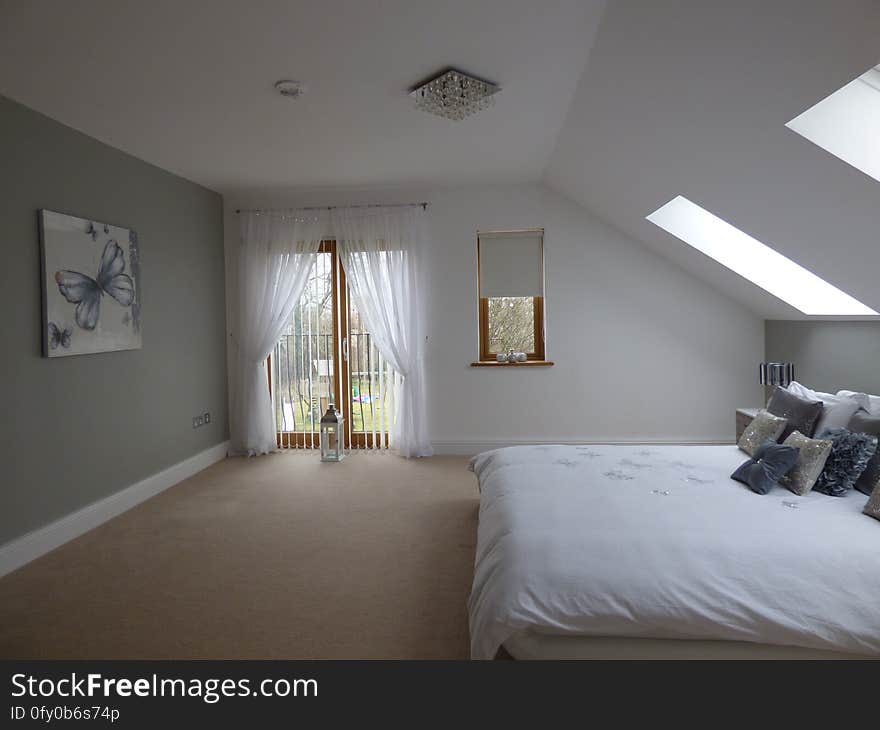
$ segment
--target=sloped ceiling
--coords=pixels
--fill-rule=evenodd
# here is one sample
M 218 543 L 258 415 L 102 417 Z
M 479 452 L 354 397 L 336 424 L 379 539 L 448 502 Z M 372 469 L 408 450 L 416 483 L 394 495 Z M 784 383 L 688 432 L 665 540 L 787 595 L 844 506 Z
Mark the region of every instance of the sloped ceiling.
M 880 184 L 785 127 L 786 122 L 880 61 L 880 4 L 874 0 L 667 0 L 610 0 L 587 65 L 545 175 L 546 183 L 727 293 L 765 318 L 803 318 L 799 313 L 646 221 L 645 216 L 680 193 L 808 268 L 880 312 L 880 205 Z
M 82 0 L 78 2 L 0 0 L 0 93 L 138 157 L 224 193 L 261 189 L 487 182 L 543 181 L 766 318 L 799 318 L 803 315 L 647 222 L 644 216 L 681 194 L 785 254 L 879 311 L 880 221 L 877 183 L 785 127 L 788 121 L 880 61 L 880 3 L 875 0 L 527 0 L 450 0 L 444 4 L 396 0 L 262 0 L 248 4 L 235 0 Z M 450 64 L 501 83 L 495 107 L 457 124 L 415 110 L 405 92 L 415 82 Z M 308 95 L 294 103 L 273 93 L 272 82 L 288 76 L 308 83 Z
M 416 0 L 113 0 L 0 0 L 0 93 L 142 159 L 224 193 L 250 188 L 373 185 L 412 183 L 517 182 L 538 180 L 552 151 L 586 60 L 605 2 L 601 0 L 447 0 L 441 3 Z M 407 94 L 412 85 L 451 64 L 503 86 L 494 107 L 460 123 L 438 118 L 415 109 Z M 294 102 L 273 92 L 275 80 L 299 79 L 310 87 L 306 96 Z

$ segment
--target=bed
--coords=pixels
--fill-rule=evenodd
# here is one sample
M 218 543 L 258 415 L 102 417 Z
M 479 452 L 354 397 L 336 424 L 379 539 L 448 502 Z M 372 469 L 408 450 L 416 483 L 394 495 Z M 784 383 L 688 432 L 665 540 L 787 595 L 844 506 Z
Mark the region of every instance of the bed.
M 491 659 L 505 653 L 517 658 L 805 658 L 880 657 L 880 523 L 861 513 L 866 497 L 857 491 L 839 499 L 814 492 L 799 498 L 781 487 L 762 497 L 728 477 L 747 457 L 733 445 L 618 446 L 524 446 L 493 450 L 474 457 L 470 465 L 480 483 L 480 513 L 474 582 L 468 604 L 473 659 Z

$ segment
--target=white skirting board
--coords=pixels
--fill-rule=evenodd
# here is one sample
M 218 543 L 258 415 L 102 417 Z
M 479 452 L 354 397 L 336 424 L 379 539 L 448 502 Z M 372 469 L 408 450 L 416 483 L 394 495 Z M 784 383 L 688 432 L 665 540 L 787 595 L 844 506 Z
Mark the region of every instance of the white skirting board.
M 0 547 L 0 577 L 18 568 L 109 520 L 212 465 L 226 458 L 229 441 L 216 445 L 124 489 L 5 544 Z
M 728 439 L 704 440 L 668 439 L 659 439 L 641 438 L 639 439 L 612 440 L 582 439 L 578 440 L 570 439 L 501 440 L 495 441 L 433 441 L 432 446 L 436 455 L 465 455 L 472 456 L 490 450 L 507 447 L 527 445 L 683 445 L 721 445 L 734 444 L 735 441 Z

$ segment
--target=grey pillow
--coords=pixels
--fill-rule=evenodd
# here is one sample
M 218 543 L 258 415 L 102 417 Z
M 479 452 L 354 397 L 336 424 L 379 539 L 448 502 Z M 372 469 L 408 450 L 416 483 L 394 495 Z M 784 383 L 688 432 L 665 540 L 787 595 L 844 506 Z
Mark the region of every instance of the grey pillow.
M 779 480 L 792 469 L 797 461 L 799 452 L 797 448 L 781 444 L 769 443 L 758 448 L 753 459 L 748 460 L 737 469 L 731 476 L 735 480 L 739 481 L 747 485 L 752 491 L 762 495 L 767 493 L 778 484 Z
M 880 448 L 878 448 L 868 463 L 866 468 L 859 477 L 855 484 L 855 488 L 869 496 L 873 493 L 880 482 Z M 880 416 L 871 415 L 864 411 L 860 411 L 852 416 L 846 428 L 853 432 L 869 434 L 880 438 Z
M 786 418 L 788 424 L 782 434 L 783 440 L 796 430 L 807 437 L 812 437 L 815 427 L 824 406 L 821 401 L 813 401 L 802 398 L 780 387 L 776 387 L 767 404 L 767 410 L 774 415 Z
M 756 451 L 767 442 L 776 443 L 782 434 L 787 424 L 787 420 L 769 413 L 762 409 L 744 430 L 737 444 L 740 449 L 757 460 Z
M 833 496 L 844 497 L 865 470 L 870 460 L 876 452 L 878 443 L 877 437 L 866 433 L 854 433 L 845 428 L 830 428 L 821 433 L 819 438 L 831 440 L 832 448 L 822 472 L 814 487 L 818 491 Z
M 821 474 L 832 448 L 832 441 L 808 438 L 798 431 L 795 431 L 785 439 L 784 444 L 799 448 L 798 460 L 789 473 L 780 480 L 781 484 L 799 496 L 807 494 L 812 488 Z

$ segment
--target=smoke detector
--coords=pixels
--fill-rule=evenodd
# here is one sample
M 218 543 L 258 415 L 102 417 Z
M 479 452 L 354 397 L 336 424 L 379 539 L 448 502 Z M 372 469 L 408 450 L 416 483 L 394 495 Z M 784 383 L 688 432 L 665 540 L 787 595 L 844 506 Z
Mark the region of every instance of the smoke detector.
M 306 93 L 307 89 L 306 85 L 301 82 L 294 80 L 279 80 L 274 85 L 275 90 L 281 95 L 286 97 L 295 99 L 300 97 Z

